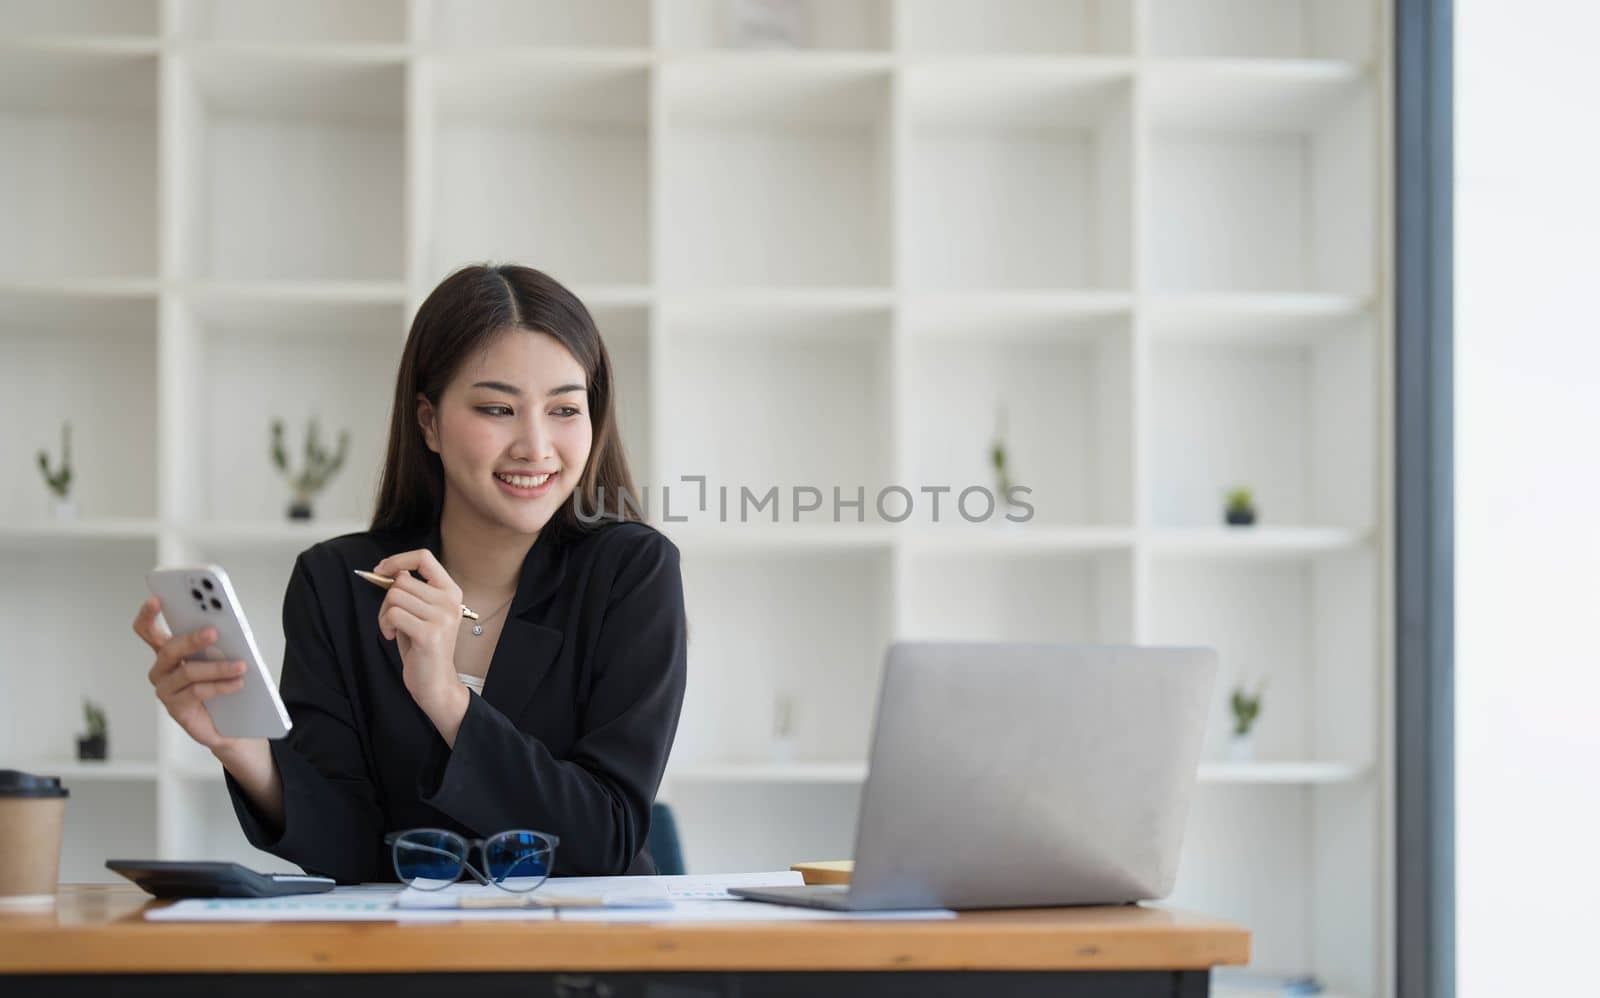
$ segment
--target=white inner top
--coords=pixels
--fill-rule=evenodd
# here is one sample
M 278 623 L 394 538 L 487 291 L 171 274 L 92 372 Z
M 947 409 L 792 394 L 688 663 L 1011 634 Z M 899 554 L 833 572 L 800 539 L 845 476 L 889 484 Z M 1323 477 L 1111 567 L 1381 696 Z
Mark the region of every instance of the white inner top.
M 463 673 L 457 672 L 459 680 L 470 689 L 474 693 L 481 695 L 483 691 L 484 682 L 484 678 L 473 676 Z

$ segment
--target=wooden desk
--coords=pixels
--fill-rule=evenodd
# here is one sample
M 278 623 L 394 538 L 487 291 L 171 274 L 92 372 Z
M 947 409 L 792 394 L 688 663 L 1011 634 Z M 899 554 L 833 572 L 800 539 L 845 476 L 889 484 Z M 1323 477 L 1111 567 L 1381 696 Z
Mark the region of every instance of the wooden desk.
M 659 925 L 543 922 L 413 923 L 152 923 L 141 912 L 153 901 L 132 885 L 63 886 L 54 912 L 0 914 L 0 993 L 10 996 L 39 993 L 110 996 L 199 994 L 282 998 L 283 994 L 381 994 L 386 998 L 431 994 L 668 996 L 757 995 L 907 995 L 1200 996 L 1207 993 L 1210 967 L 1248 960 L 1249 934 L 1238 926 L 1158 907 L 1042 909 L 964 913 L 954 921 Z

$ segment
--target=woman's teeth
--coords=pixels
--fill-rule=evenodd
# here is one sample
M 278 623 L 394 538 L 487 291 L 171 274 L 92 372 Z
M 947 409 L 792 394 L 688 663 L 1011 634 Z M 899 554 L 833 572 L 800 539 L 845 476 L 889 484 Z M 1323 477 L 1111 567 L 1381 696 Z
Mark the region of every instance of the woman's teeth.
M 496 473 L 497 478 L 515 487 L 522 488 L 534 488 L 542 485 L 549 479 L 550 475 L 546 474 L 535 476 L 508 475 Z

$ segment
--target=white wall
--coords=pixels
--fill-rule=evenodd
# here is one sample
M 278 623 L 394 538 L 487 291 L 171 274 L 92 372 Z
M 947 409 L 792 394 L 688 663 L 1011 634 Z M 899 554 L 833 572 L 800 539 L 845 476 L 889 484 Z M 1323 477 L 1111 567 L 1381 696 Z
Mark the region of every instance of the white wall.
M 1566 0 L 1457 0 L 1457 304 L 1458 968 L 1460 997 L 1592 993 L 1600 898 L 1600 583 L 1600 249 L 1600 133 L 1594 126 L 1600 67 L 1593 50 L 1600 35 L 1600 6 Z

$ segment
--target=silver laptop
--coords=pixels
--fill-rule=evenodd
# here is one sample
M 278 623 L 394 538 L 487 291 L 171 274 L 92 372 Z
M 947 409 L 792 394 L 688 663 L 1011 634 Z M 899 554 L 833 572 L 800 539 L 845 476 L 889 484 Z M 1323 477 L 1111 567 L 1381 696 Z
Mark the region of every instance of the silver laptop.
M 1165 897 L 1174 885 L 1217 662 L 1210 649 L 977 643 L 895 643 L 889 650 L 878 703 L 868 777 L 863 788 L 851 884 L 731 890 L 744 899 L 844 910 L 878 910 L 941 907 L 960 909 L 1120 903 Z

